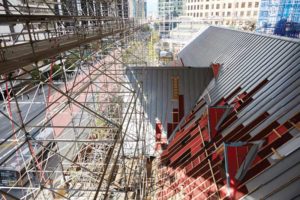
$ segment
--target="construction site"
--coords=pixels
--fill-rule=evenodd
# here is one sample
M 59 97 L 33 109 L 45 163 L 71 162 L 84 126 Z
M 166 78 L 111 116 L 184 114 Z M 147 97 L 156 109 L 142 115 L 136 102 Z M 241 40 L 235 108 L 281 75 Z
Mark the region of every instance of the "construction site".
M 122 199 L 147 200 L 232 200 L 245 199 L 300 200 L 300 39 L 254 33 L 212 26 L 205 27 L 167 64 L 161 65 L 155 51 L 156 37 L 145 19 L 144 0 L 137 1 L 117 0 L 35 0 L 1 0 L 0 8 L 0 200 L 55 200 L 59 199 L 82 200 Z

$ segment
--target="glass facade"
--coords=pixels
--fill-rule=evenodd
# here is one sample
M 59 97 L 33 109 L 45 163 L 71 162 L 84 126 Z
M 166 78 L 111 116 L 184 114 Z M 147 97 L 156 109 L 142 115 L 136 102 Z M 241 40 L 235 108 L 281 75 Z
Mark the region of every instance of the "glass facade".
M 176 17 L 182 15 L 183 11 L 183 0 L 159 0 L 158 5 L 158 11 L 159 17 L 170 17 L 171 19 L 171 16 Z
M 170 36 L 169 35 L 170 31 L 176 27 L 177 25 L 177 23 L 173 21 L 176 18 L 182 15 L 183 13 L 183 0 L 159 0 L 158 3 L 158 11 L 159 17 L 162 21 L 159 28 L 160 30 L 160 36 L 165 38 Z
M 258 21 L 258 27 L 257 31 L 263 33 L 272 34 L 289 37 L 300 38 L 300 0 L 261 0 L 261 4 L 260 9 Z

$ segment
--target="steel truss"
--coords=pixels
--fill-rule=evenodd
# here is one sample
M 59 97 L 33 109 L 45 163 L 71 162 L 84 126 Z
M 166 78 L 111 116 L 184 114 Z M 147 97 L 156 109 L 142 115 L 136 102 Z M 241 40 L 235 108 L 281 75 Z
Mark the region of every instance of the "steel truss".
M 146 161 L 147 157 L 144 125 L 145 117 L 142 109 L 144 102 L 140 102 L 138 97 L 143 94 L 140 86 L 137 91 L 132 88 L 125 74 L 127 64 L 122 61 L 122 54 L 129 41 L 133 41 L 138 34 L 137 24 L 132 21 L 117 17 L 124 14 L 113 15 L 115 9 L 121 8 L 116 5 L 121 2 L 124 8 L 124 1 L 112 1 L 99 4 L 101 12 L 93 9 L 96 5 L 92 6 L 86 1 L 86 8 L 82 5 L 79 13 L 76 5 L 70 1 L 49 2 L 43 1 L 33 8 L 30 1 L 25 1 L 26 6 L 16 6 L 6 0 L 1 5 L 6 14 L 0 16 L 0 23 L 10 25 L 10 33 L 3 35 L 1 41 L 0 86 L 0 191 L 2 199 L 58 199 L 143 199 L 147 195 L 146 188 Z M 143 58 L 132 54 L 139 65 L 144 64 Z M 43 8 L 43 13 L 48 12 L 47 16 L 32 12 L 38 8 Z M 18 33 L 14 28 L 17 24 L 23 28 Z

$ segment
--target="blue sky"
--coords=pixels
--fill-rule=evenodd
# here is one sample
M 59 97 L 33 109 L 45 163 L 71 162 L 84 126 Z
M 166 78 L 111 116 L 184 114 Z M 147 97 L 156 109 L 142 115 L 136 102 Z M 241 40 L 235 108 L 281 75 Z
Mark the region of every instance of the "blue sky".
M 158 0 L 147 0 L 147 4 L 148 14 L 150 14 L 154 12 L 156 15 L 158 11 L 157 12 L 158 7 L 157 3 L 158 5 Z

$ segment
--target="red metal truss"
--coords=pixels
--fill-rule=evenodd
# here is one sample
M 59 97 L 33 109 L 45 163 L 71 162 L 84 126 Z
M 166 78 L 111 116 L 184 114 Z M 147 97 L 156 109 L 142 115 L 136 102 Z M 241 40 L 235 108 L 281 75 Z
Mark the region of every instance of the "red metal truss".
M 258 92 L 269 82 L 266 79 L 247 92 L 240 87 L 236 88 L 228 97 L 222 98 L 214 107 L 205 107 L 205 103 L 203 99 L 199 100 L 190 113 L 186 117 L 184 122 L 178 129 L 175 136 L 169 143 L 167 148 L 162 152 L 161 157 L 162 170 L 166 177 L 159 182 L 164 185 L 171 176 L 172 180 L 168 185 L 157 192 L 158 199 L 168 199 L 177 195 L 181 195 L 181 199 L 239 199 L 251 192 L 247 188 L 246 184 L 268 168 L 272 166 L 268 159 L 273 153 L 274 149 L 278 148 L 294 137 L 290 134 L 290 130 L 299 126 L 300 117 L 300 113 L 294 116 L 284 123 L 280 123 L 275 119 L 269 125 L 254 136 L 251 136 L 250 132 L 263 123 L 270 119 L 270 114 L 265 112 L 258 116 L 251 122 L 246 125 L 239 124 L 227 134 L 223 135 L 223 131 L 233 124 L 238 118 L 237 114 L 243 109 L 247 107 L 254 98 L 254 94 Z M 227 150 L 229 161 L 229 174 L 234 177 L 246 158 L 253 143 L 258 140 L 263 142 L 255 155 L 254 159 L 244 173 L 245 174 L 240 181 L 233 182 L 235 188 L 228 193 L 228 189 L 226 181 L 226 176 L 224 150 L 224 142 L 242 142 L 249 145 L 238 147 L 229 147 Z M 224 105 L 232 105 L 236 109 L 232 109 L 227 116 L 222 116 L 225 112 Z M 215 128 L 221 118 L 224 118 L 220 125 L 219 130 Z

